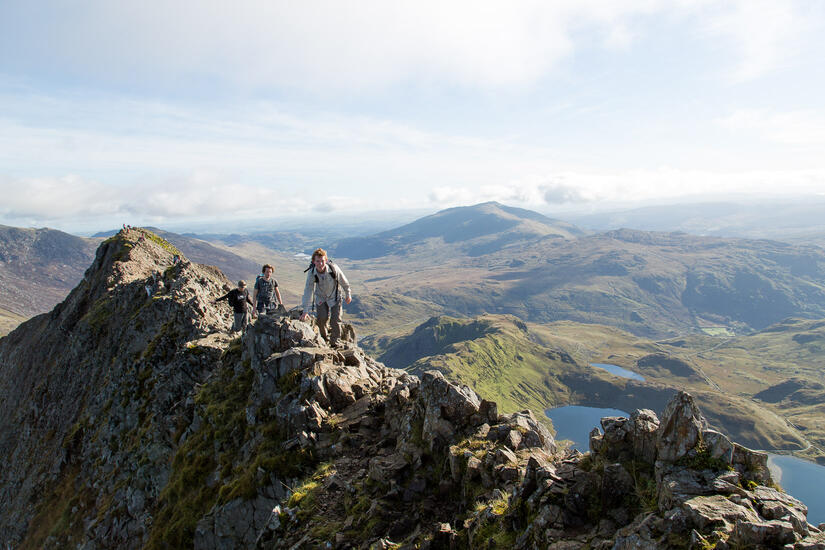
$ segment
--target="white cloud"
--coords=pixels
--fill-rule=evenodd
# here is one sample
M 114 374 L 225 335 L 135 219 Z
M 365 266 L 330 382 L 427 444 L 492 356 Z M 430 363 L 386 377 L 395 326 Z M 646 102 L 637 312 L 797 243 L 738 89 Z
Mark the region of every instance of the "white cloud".
M 442 208 L 494 201 L 542 210 L 550 208 L 588 204 L 602 208 L 613 205 L 742 194 L 780 196 L 822 193 L 825 188 L 825 170 L 771 172 L 763 171 L 725 173 L 662 168 L 658 170 L 618 172 L 562 172 L 549 177 L 529 177 L 507 183 L 476 186 L 435 186 L 428 190 L 424 187 L 386 196 L 361 196 L 344 194 L 317 194 L 305 188 L 291 194 L 267 185 L 238 184 L 215 172 L 196 172 L 138 185 L 111 185 L 75 176 L 52 178 L 24 178 L 0 177 L 0 195 L 5 196 L 0 211 L 0 219 L 9 225 L 48 226 L 66 229 L 95 231 L 129 223 L 137 225 L 185 224 L 189 222 L 243 220 L 277 220 L 301 215 L 308 216 L 336 212 L 356 216 L 359 212 L 429 207 Z
M 816 21 L 821 18 L 812 16 L 822 7 L 817 7 L 815 2 L 804 0 L 738 0 L 730 2 L 711 3 L 707 8 L 704 26 L 710 34 L 727 38 L 738 52 L 739 59 L 738 66 L 729 74 L 733 81 L 743 81 L 757 78 L 781 66 L 786 59 L 793 58 L 801 50 L 809 46 L 810 33 L 816 32 Z
M 273 190 L 265 187 L 235 184 L 225 180 L 218 174 L 201 172 L 143 185 L 109 185 L 75 176 L 52 178 L 22 178 L 0 177 L 0 194 L 5 197 L 0 210 L 0 216 L 6 220 L 27 224 L 42 225 L 46 224 L 73 225 L 105 224 L 118 219 L 128 223 L 140 223 L 194 219 L 236 219 L 272 217 L 309 211 L 309 199 L 296 196 L 283 197 Z
M 174 87 L 185 83 L 198 85 L 205 94 L 212 85 L 259 89 L 292 88 L 319 93 L 373 90 L 395 85 L 453 85 L 473 87 L 519 87 L 535 83 L 575 50 L 582 29 L 593 29 L 607 48 L 627 48 L 641 31 L 635 20 L 638 16 L 695 16 L 708 24 L 711 33 L 733 38 L 744 55 L 743 75 L 753 73 L 774 62 L 800 21 L 788 2 L 762 0 L 758 6 L 741 1 L 734 10 L 716 8 L 716 3 L 649 0 L 606 1 L 602 0 L 526 0 L 504 4 L 482 0 L 387 2 L 383 0 L 298 2 L 262 0 L 228 4 L 214 0 L 148 0 L 140 3 L 88 0 L 82 9 L 62 1 L 0 4 L 0 72 L 36 75 L 38 68 L 47 75 L 124 85 Z
M 566 171 L 547 177 L 531 177 L 499 186 L 481 186 L 477 188 L 461 186 L 443 186 L 433 189 L 428 196 L 431 203 L 439 207 L 457 206 L 493 200 L 535 208 L 542 208 L 585 203 L 598 204 L 623 204 L 731 195 L 749 194 L 767 196 L 787 196 L 817 194 L 825 190 L 825 170 L 712 172 L 699 170 L 663 168 L 655 170 L 592 172 Z
M 41 219 L 59 219 L 65 216 L 74 217 L 96 216 L 101 212 L 124 213 L 127 205 L 117 189 L 92 181 L 86 181 L 76 176 L 66 176 L 58 178 L 38 178 L 16 179 L 6 176 L 0 176 L 0 195 L 4 196 L 0 208 L 0 215 L 12 219 L 36 218 Z
M 539 188 L 542 193 L 544 201 L 549 204 L 562 204 L 586 202 L 593 200 L 593 198 L 588 196 L 582 189 L 567 183 L 563 181 L 553 181 L 540 185 Z
M 821 150 L 825 148 L 825 120 L 822 113 L 810 110 L 802 110 L 786 112 L 773 112 L 757 109 L 740 109 L 717 121 L 723 127 L 731 131 L 773 142 L 791 145 L 816 147 Z

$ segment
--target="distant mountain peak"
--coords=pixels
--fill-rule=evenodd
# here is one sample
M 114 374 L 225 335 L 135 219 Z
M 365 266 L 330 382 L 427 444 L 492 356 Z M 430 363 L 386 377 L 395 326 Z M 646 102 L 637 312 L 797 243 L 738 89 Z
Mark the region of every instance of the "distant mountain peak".
M 517 245 L 547 237 L 572 239 L 585 233 L 571 224 L 547 217 L 537 212 L 520 208 L 506 206 L 497 202 L 491 201 L 469 206 L 462 206 L 445 209 L 407 224 L 372 236 L 346 239 L 332 246 L 334 255 L 356 259 L 372 258 L 390 254 L 407 254 L 417 247 L 436 248 L 454 248 L 471 256 L 478 256 L 495 252 L 509 246 Z

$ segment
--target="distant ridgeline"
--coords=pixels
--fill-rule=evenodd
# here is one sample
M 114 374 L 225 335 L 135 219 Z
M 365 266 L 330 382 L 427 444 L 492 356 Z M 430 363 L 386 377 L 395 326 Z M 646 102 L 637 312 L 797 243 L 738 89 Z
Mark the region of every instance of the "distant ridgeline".
M 0 474 L 0 530 L 5 546 L 25 548 L 537 548 L 738 548 L 822 548 L 825 534 L 806 522 L 806 506 L 773 486 L 764 454 L 748 450 L 709 428 L 689 394 L 677 393 L 659 417 L 649 409 L 602 421 L 603 434 L 593 431 L 588 456 L 563 450 L 530 411 L 500 413 L 496 404 L 432 371 L 414 374 L 384 366 L 354 347 L 332 350 L 320 340 L 313 326 L 288 317 L 260 318 L 242 339 L 225 336 L 232 316 L 227 304 L 212 301 L 231 284 L 219 271 L 187 261 L 173 262 L 177 249 L 155 234 L 131 229 L 104 241 L 81 283 L 50 313 L 36 316 L 0 342 L 0 451 L 5 458 Z
M 431 302 L 447 313 L 465 315 L 489 313 L 512 314 L 524 320 L 544 323 L 561 320 L 612 325 L 642 336 L 659 337 L 702 331 L 715 335 L 742 334 L 765 328 L 789 317 L 825 319 L 825 250 L 817 246 L 794 245 L 775 241 L 694 236 L 683 233 L 660 233 L 624 229 L 589 235 L 574 226 L 527 210 L 511 208 L 493 202 L 448 209 L 403 226 L 370 236 L 344 239 L 331 247 L 334 256 L 356 260 L 366 274 L 377 268 L 384 276 L 370 280 L 370 289 L 396 293 Z
M 94 257 L 94 252 L 100 240 L 74 236 L 54 229 L 26 229 L 0 225 L 0 312 L 0 321 L 5 316 L 16 321 L 52 309 L 81 280 L 84 271 Z

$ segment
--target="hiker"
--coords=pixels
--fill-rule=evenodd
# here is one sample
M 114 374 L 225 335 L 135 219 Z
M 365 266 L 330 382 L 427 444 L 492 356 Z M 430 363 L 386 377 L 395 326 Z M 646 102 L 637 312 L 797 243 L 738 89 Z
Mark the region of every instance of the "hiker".
M 309 318 L 312 305 L 316 307 L 316 318 L 321 336 L 333 347 L 337 346 L 341 333 L 342 299 L 340 289 L 344 293 L 343 298 L 348 305 L 351 301 L 351 290 L 350 285 L 341 269 L 327 258 L 327 254 L 323 249 L 317 248 L 312 255 L 312 262 L 309 268 L 302 302 L 303 312 L 299 319 L 306 322 Z M 330 320 L 330 334 L 327 338 L 327 319 Z
M 272 276 L 274 269 L 272 265 L 266 264 L 262 267 L 262 274 L 257 277 L 254 287 L 253 300 L 256 312 L 254 315 L 261 314 L 271 314 L 278 311 L 278 306 L 282 301 L 277 282 Z
M 240 280 L 237 288 L 231 290 L 223 296 L 214 300 L 214 303 L 227 299 L 229 304 L 233 307 L 234 315 L 234 321 L 231 331 L 234 332 L 245 330 L 250 321 L 247 304 L 252 307 L 253 303 L 246 288 L 246 281 Z

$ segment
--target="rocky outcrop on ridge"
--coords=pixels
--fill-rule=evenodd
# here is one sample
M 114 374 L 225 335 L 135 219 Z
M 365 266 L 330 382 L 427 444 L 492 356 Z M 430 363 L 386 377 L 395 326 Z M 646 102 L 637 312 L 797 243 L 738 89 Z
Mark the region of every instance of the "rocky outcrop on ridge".
M 528 411 L 500 415 L 495 404 L 431 371 L 418 376 L 383 366 L 353 344 L 333 350 L 318 337 L 316 328 L 289 316 L 260 318 L 242 338 L 228 338 L 229 310 L 211 303 L 228 282 L 212 268 L 174 260 L 175 249 L 150 233 L 130 231 L 105 242 L 82 284 L 52 314 L 32 319 L 0 343 L 1 449 L 8 460 L 0 475 L 0 541 L 14 548 L 436 548 L 618 548 L 825 548 L 825 533 L 806 522 L 806 506 L 773 486 L 763 453 L 750 451 L 709 428 L 690 395 L 679 393 L 659 417 L 651 410 L 636 411 L 628 418 L 605 418 L 592 435 L 588 455 L 559 448 L 547 428 Z
M 105 539 L 110 548 L 125 540 L 139 540 L 150 518 L 149 504 L 166 482 L 180 406 L 212 371 L 228 339 L 221 334 L 229 327 L 228 319 L 210 302 L 229 283 L 217 270 L 183 260 L 175 263 L 176 248 L 148 232 L 129 230 L 103 242 L 80 284 L 50 313 L 34 317 L 0 341 L 0 452 L 5 459 L 0 474 L 0 539 L 13 547 L 23 539 L 31 546 L 61 546 L 65 539 L 49 537 L 61 521 L 88 539 Z

